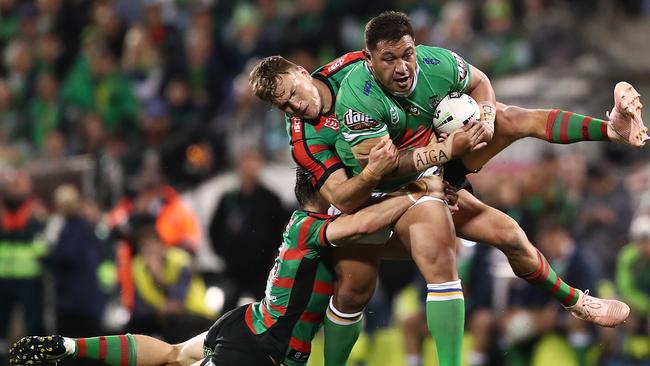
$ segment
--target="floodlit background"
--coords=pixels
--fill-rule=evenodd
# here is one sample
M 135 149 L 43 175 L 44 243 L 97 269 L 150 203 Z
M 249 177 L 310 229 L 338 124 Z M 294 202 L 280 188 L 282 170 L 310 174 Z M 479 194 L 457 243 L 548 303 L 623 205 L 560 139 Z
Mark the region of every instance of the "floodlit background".
M 650 93 L 650 0 L 478 0 L 468 1 L 256 0 L 0 0 L 0 185 L 2 204 L 0 227 L 0 363 L 5 362 L 7 346 L 22 335 L 50 333 L 79 336 L 130 331 L 156 335 L 175 343 L 205 329 L 225 310 L 260 297 L 289 213 L 297 206 L 292 194 L 293 168 L 282 114 L 250 95 L 246 78 L 257 58 L 279 53 L 311 71 L 348 51 L 362 49 L 364 22 L 384 10 L 402 10 L 411 16 L 418 43 L 451 48 L 490 76 L 499 101 L 531 108 L 559 108 L 600 118 L 612 107 L 614 83 L 623 79 L 634 84 L 643 96 Z M 467 306 L 466 365 L 650 365 L 650 170 L 648 150 L 597 142 L 561 145 L 523 139 L 507 149 L 471 178 L 477 196 L 514 217 L 567 281 L 597 294 L 625 299 L 633 309 L 631 322 L 614 330 L 596 329 L 571 321 L 569 314 L 513 276 L 503 255 L 476 243 L 462 242 L 459 255 Z M 423 285 L 412 263 L 387 263 L 382 269 L 380 285 L 366 316 L 366 331 L 353 353 L 352 365 L 400 366 L 413 359 L 423 341 L 425 365 L 433 365 L 433 351 L 419 307 Z M 551 217 L 563 226 L 552 232 L 538 232 L 537 226 Z M 321 364 L 320 340 L 315 341 L 311 365 Z M 177 267 L 163 269 L 164 258 L 173 258 Z M 18 226 L 22 231 L 20 238 L 5 232 Z

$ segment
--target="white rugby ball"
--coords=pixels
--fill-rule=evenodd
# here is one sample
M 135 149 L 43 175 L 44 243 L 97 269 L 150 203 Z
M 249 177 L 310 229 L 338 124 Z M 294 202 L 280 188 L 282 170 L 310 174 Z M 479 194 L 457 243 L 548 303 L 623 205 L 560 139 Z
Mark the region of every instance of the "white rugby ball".
M 453 92 L 444 97 L 437 106 L 434 114 L 433 123 L 435 130 L 439 133 L 450 133 L 462 127 L 471 120 L 480 118 L 480 111 L 477 102 L 468 94 Z

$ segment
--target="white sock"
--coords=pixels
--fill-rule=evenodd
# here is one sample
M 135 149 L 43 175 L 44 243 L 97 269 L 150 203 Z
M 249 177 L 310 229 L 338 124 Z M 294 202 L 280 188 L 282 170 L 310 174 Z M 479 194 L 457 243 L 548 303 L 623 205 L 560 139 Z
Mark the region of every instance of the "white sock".
M 331 321 L 336 324 L 341 325 L 350 325 L 358 322 L 362 319 L 363 311 L 355 313 L 344 313 L 335 308 L 333 301 L 333 297 L 331 297 L 330 302 L 328 308 L 326 312 L 326 317 Z
M 406 358 L 406 362 L 407 366 L 422 366 L 422 356 L 418 354 L 408 354 Z
M 66 350 L 66 354 L 72 356 L 76 351 L 76 342 L 74 339 L 66 337 L 62 337 L 64 338 L 64 345 Z
M 484 353 L 480 352 L 472 351 L 469 355 L 469 362 L 471 366 L 485 365 L 487 361 L 487 357 Z

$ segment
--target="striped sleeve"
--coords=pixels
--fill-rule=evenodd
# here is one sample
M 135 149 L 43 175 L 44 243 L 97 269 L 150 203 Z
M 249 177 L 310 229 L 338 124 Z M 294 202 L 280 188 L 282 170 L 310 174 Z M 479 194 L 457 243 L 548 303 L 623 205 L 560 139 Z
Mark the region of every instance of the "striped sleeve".
M 344 165 L 334 151 L 334 147 L 327 141 L 319 135 L 312 125 L 305 123 L 298 117 L 292 117 L 290 134 L 291 140 L 291 153 L 296 164 L 310 172 L 314 179 L 313 183 L 317 189 L 320 189 L 331 174 L 338 169 L 344 169 Z
M 325 235 L 327 227 L 333 219 L 321 219 L 312 217 L 308 217 L 304 222 L 300 230 L 300 243 L 298 245 L 306 249 L 316 249 L 329 246 L 329 243 Z

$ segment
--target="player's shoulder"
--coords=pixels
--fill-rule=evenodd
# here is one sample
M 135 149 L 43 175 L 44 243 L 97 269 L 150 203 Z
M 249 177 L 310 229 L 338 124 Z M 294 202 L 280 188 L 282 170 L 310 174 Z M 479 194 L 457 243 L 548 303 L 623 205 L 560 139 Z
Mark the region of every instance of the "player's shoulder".
M 294 230 L 304 230 L 303 226 L 307 225 L 310 226 L 316 224 L 322 224 L 328 221 L 335 219 L 337 217 L 327 214 L 321 214 L 307 211 L 303 210 L 295 210 L 289 222 L 288 227 Z
M 380 98 L 384 95 L 383 91 L 370 71 L 366 62 L 356 64 L 353 69 L 351 69 L 341 84 L 337 97 L 337 111 L 339 108 L 339 103 L 347 104 L 345 103 L 351 98 L 355 101 L 359 101 L 367 103 L 370 100 Z
M 346 76 L 343 80 L 341 84 L 344 85 L 354 85 L 365 82 L 365 80 L 373 78 L 367 67 L 366 62 L 359 62 L 350 68 Z
M 451 50 L 445 48 L 423 45 L 416 46 L 417 59 L 421 66 L 426 65 L 436 66 L 443 63 L 447 63 L 451 62 L 456 63 L 464 62 L 461 56 L 457 54 Z
M 332 77 L 338 74 L 346 75 L 346 71 L 350 71 L 356 64 L 361 63 L 365 59 L 362 51 L 354 51 L 341 56 L 334 60 L 326 64 L 315 71 L 312 75 L 321 77 L 328 78 Z

